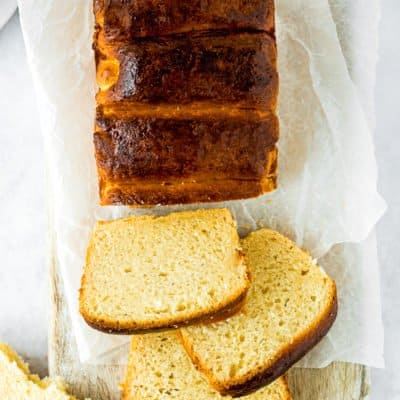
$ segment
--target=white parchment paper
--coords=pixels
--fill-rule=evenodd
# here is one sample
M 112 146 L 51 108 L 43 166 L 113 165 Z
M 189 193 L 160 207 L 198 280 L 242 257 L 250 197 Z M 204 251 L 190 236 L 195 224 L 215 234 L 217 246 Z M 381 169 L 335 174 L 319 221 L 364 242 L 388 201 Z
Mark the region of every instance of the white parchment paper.
M 278 0 L 276 1 L 280 83 L 279 113 L 281 124 L 279 190 L 257 199 L 227 203 L 237 218 L 242 235 L 261 226 L 269 226 L 287 235 L 313 254 L 337 281 L 339 296 L 339 317 L 328 337 L 302 361 L 302 365 L 320 367 L 334 360 L 344 360 L 376 366 L 382 366 L 383 341 L 379 291 L 379 274 L 374 237 L 371 231 L 386 207 L 376 190 L 377 173 L 371 131 L 374 119 L 368 114 L 372 101 L 362 101 L 363 85 L 357 85 L 355 64 L 346 52 L 357 58 L 351 51 L 352 45 L 344 27 L 359 23 L 354 15 L 349 22 L 344 0 Z M 90 0 L 20 0 L 20 14 L 30 64 L 37 93 L 38 105 L 46 148 L 58 261 L 63 280 L 81 362 L 119 364 L 126 362 L 128 337 L 106 335 L 88 328 L 78 313 L 78 292 L 88 238 L 96 219 L 111 219 L 135 213 L 152 213 L 162 214 L 187 207 L 160 207 L 143 211 L 120 207 L 98 207 L 97 181 L 92 140 L 94 114 L 95 74 L 93 55 L 91 50 L 93 19 Z M 363 23 L 372 30 L 371 36 L 376 37 L 377 13 L 363 13 Z M 366 44 L 362 54 L 376 54 L 376 40 Z M 376 6 L 374 1 L 360 5 L 364 10 Z M 338 23 L 332 18 L 331 6 Z M 372 62 L 370 72 L 376 66 Z M 367 91 L 374 85 L 372 80 Z

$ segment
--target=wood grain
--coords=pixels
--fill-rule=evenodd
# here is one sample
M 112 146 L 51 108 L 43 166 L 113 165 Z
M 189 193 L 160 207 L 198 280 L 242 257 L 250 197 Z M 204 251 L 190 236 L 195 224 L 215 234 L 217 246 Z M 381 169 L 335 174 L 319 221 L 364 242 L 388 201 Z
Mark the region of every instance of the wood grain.
M 65 299 L 63 287 L 56 262 L 54 251 L 50 261 L 52 314 L 50 318 L 49 347 L 49 370 L 51 376 L 63 376 L 68 384 L 72 394 L 80 398 L 91 397 L 92 400 L 119 400 L 120 396 L 118 385 L 124 375 L 124 368 L 119 366 L 98 366 L 81 364 L 78 357 L 75 339 L 72 332 L 70 319 Z M 309 369 L 293 368 L 289 374 L 289 383 L 294 400 L 362 400 L 367 396 L 369 389 L 369 370 L 363 366 L 346 363 L 335 363 L 324 369 Z

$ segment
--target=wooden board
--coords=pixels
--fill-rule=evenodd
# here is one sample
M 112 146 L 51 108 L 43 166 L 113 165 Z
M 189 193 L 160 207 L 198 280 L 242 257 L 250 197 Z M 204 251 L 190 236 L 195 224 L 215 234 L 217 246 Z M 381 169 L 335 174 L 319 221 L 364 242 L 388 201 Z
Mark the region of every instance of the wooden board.
M 124 373 L 124 368 L 116 366 L 97 366 L 80 364 L 66 304 L 62 282 L 60 278 L 54 255 L 53 256 L 50 265 L 51 276 L 52 310 L 50 317 L 49 348 L 49 370 L 51 376 L 59 375 L 64 377 L 70 388 L 71 393 L 82 399 L 89 396 L 93 400 L 118 400 L 120 396 L 118 385 Z M 294 400 L 362 400 L 369 392 L 369 370 L 363 366 L 345 363 L 334 363 L 323 370 L 293 368 L 289 373 L 289 382 Z

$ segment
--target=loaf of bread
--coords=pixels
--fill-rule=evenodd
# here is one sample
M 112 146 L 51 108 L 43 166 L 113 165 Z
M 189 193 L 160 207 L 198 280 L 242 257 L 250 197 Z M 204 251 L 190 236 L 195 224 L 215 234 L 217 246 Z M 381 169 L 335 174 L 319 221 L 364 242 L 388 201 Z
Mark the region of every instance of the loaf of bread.
M 277 153 L 276 145 L 279 135 L 279 126 L 276 114 L 278 83 L 276 45 L 274 35 L 274 8 L 272 0 L 227 0 L 203 2 L 199 0 L 184 1 L 95 0 L 96 29 L 94 39 L 98 86 L 96 118 L 94 140 L 99 179 L 100 204 L 149 205 L 220 201 L 253 197 L 276 188 Z
M 175 332 L 156 333 L 158 334 L 136 335 L 132 338 L 129 360 L 125 381 L 122 386 L 123 390 L 122 400 L 214 400 L 233 399 L 229 397 L 224 397 L 209 386 L 202 376 L 196 369 L 185 352 Z M 271 384 L 248 396 L 243 397 L 244 400 L 292 400 L 285 378 L 281 377 Z
M 176 327 L 229 314 L 242 305 L 249 287 L 248 271 L 239 247 L 239 240 L 234 219 L 228 209 L 212 209 L 174 213 L 163 217 L 143 216 L 98 223 L 93 232 L 88 249 L 80 293 L 80 312 L 89 325 L 100 330 L 117 333 L 132 333 Z
M 271 230 L 263 229 L 251 234 L 242 241 L 242 246 L 249 261 L 249 266 L 252 276 L 252 285 L 245 305 L 240 312 L 225 320 L 214 323 L 193 326 L 181 329 L 180 334 L 187 352 L 200 371 L 204 373 L 211 385 L 223 395 L 241 396 L 249 393 L 272 381 L 284 373 L 322 338 L 329 330 L 335 319 L 337 310 L 336 289 L 334 281 L 328 277 L 320 267 L 314 263 L 311 257 L 286 238 Z
M 48 378 L 42 380 L 36 375 L 31 375 L 27 365 L 22 360 L 10 347 L 5 344 L 0 343 L 0 400 L 76 400 L 75 398 L 67 394 L 65 386 L 61 379 L 51 380 Z

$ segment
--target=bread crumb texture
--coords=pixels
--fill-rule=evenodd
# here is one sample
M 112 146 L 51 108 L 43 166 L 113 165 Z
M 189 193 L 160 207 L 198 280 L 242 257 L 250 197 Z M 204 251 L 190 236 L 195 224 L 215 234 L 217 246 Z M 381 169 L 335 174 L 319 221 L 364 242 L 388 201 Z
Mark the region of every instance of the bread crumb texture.
M 0 400 L 76 400 L 76 398 L 67 394 L 65 385 L 60 378 L 52 379 L 46 378 L 42 380 L 36 375 L 30 374 L 28 366 L 10 347 L 5 344 L 0 343 Z
M 80 294 L 80 310 L 86 321 L 94 327 L 119 331 L 133 331 L 169 327 L 212 316 L 243 299 L 249 287 L 248 270 L 241 251 L 235 222 L 230 212 L 226 209 L 212 209 L 175 213 L 162 217 L 147 216 L 133 217 L 107 222 L 99 222 L 95 228 L 89 245 Z
M 305 251 L 300 249 L 292 242 L 278 233 L 268 229 L 262 229 L 251 234 L 242 241 L 242 247 L 249 261 L 249 266 L 252 276 L 252 284 L 247 297 L 247 302 L 240 312 L 226 320 L 211 324 L 193 326 L 181 329 L 181 335 L 186 349 L 197 366 L 208 378 L 210 383 L 223 393 L 242 393 L 259 385 L 266 384 L 270 378 L 284 372 L 307 351 L 327 332 L 336 317 L 336 291 L 335 284 Z
M 197 399 L 206 400 L 233 399 L 229 396 L 223 397 L 211 387 L 192 363 L 186 353 L 176 333 L 176 332 L 155 333 L 144 335 L 136 335 L 132 338 L 131 349 L 125 382 L 123 386 L 123 400 L 192 400 Z M 244 400 L 290 400 L 291 398 L 285 378 L 281 377 L 270 385 L 248 396 L 243 397 Z

